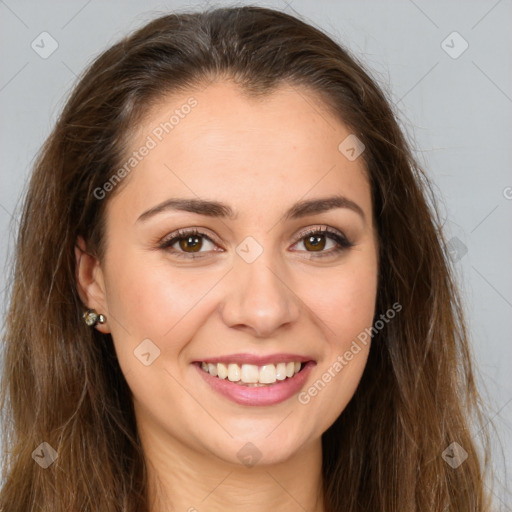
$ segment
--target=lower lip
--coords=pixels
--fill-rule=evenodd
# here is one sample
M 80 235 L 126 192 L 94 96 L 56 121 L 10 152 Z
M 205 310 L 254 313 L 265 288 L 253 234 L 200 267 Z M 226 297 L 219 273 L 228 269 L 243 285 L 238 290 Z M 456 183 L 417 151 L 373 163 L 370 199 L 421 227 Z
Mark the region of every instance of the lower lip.
M 215 377 L 204 371 L 201 367 L 201 363 L 194 363 L 202 378 L 216 391 L 224 396 L 241 405 L 258 406 L 265 406 L 278 404 L 288 399 L 297 393 L 302 388 L 312 369 L 317 364 L 313 361 L 309 361 L 305 365 L 303 369 L 292 377 L 268 386 L 256 387 L 250 387 L 237 384 L 232 382 L 227 379 L 222 379 Z

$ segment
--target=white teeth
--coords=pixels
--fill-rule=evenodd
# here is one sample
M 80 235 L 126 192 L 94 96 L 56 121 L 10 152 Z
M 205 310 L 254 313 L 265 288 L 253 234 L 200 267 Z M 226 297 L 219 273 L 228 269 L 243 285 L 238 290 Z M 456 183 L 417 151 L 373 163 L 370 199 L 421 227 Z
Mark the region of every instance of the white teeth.
M 276 369 L 275 365 L 271 364 L 260 367 L 259 381 L 260 383 L 269 384 L 276 382 Z
M 286 377 L 286 363 L 278 363 L 276 366 L 276 379 L 279 380 L 284 380 Z
M 239 366 L 236 364 L 229 364 L 228 367 L 228 374 L 227 376 L 229 381 L 236 382 L 240 380 L 240 375 L 241 371 Z
M 292 362 L 264 365 L 259 367 L 251 364 L 242 364 L 241 366 L 235 363 L 210 363 L 202 362 L 201 366 L 203 370 L 220 379 L 227 379 L 232 382 L 236 382 L 240 384 L 251 384 L 255 385 L 262 384 L 270 384 L 290 378 L 300 371 L 301 366 L 301 362 Z
M 247 383 L 259 383 L 259 371 L 258 366 L 254 365 L 247 364 L 243 364 L 241 368 L 241 378 L 242 382 Z
M 215 366 L 217 366 L 217 369 L 218 377 L 225 380 L 228 374 L 228 370 L 226 366 L 222 363 L 219 363 Z

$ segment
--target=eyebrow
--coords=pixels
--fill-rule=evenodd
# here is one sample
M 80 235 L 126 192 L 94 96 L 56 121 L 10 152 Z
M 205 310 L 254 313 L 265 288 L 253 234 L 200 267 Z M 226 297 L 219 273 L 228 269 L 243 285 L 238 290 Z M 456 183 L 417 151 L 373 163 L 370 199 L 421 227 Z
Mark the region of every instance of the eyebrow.
M 190 198 L 171 198 L 149 209 L 138 217 L 137 222 L 142 221 L 146 221 L 156 215 L 170 210 L 183 211 L 211 217 L 228 218 L 232 220 L 236 219 L 238 215 L 229 205 L 218 201 Z M 363 209 L 355 202 L 341 195 L 335 195 L 328 197 L 299 201 L 286 211 L 284 215 L 284 220 L 289 220 L 298 219 L 310 215 L 319 214 L 337 208 L 344 208 L 352 210 L 361 216 L 364 222 L 366 219 Z

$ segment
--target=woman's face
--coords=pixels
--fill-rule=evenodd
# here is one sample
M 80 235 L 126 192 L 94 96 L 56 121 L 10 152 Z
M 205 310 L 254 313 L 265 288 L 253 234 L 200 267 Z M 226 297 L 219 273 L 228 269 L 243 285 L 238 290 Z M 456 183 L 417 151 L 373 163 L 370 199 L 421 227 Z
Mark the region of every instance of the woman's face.
M 284 85 L 262 100 L 245 98 L 235 84 L 220 81 L 203 90 L 173 96 L 154 107 L 132 141 L 119 193 L 108 196 L 116 182 L 95 193 L 108 199 L 105 258 L 96 269 L 88 304 L 106 315 L 108 323 L 97 328 L 112 334 L 119 362 L 131 390 L 139 427 L 154 437 L 198 454 L 240 464 L 252 460 L 261 464 L 284 461 L 307 444 L 317 441 L 341 413 L 355 392 L 367 360 L 369 344 L 353 343 L 372 323 L 376 298 L 378 262 L 369 183 L 365 177 L 363 160 L 349 130 L 328 113 L 313 94 Z M 296 361 L 303 369 L 293 377 Z M 201 368 L 205 361 L 212 374 Z M 241 378 L 253 385 L 236 383 Z

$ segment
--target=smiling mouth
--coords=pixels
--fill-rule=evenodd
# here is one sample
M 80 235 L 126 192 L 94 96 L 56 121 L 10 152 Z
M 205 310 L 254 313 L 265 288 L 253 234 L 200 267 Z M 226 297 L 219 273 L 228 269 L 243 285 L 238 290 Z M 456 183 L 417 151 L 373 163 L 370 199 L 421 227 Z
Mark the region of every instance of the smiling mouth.
M 270 364 L 259 366 L 250 364 L 224 363 L 208 363 L 204 362 L 198 363 L 204 372 L 208 373 L 212 376 L 222 380 L 228 380 L 234 384 L 249 387 L 262 387 L 271 386 L 276 383 L 288 380 L 292 378 L 303 369 L 306 363 L 297 362 Z

